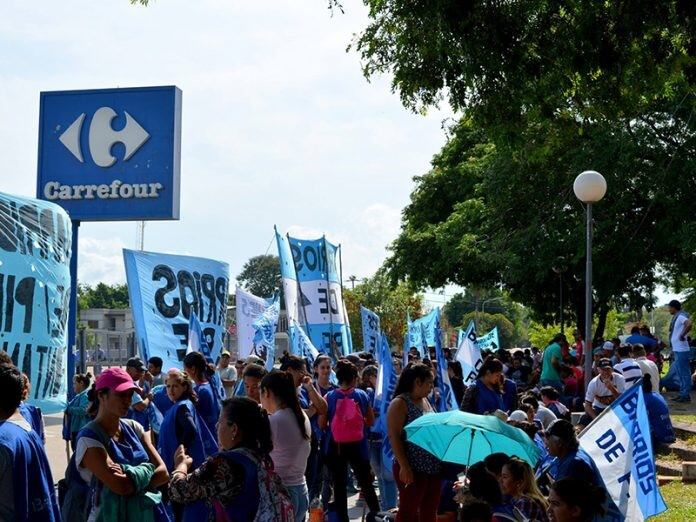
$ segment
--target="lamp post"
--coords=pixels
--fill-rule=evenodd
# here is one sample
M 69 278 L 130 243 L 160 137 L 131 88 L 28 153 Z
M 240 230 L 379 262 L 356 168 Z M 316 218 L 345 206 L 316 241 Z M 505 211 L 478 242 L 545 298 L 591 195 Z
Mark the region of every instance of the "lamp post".
M 586 204 L 586 257 L 585 314 L 585 390 L 591 380 L 592 366 L 592 249 L 592 204 L 600 201 L 606 193 L 607 187 L 605 178 L 599 173 L 595 171 L 585 171 L 576 177 L 573 186 L 574 193 L 579 200 Z

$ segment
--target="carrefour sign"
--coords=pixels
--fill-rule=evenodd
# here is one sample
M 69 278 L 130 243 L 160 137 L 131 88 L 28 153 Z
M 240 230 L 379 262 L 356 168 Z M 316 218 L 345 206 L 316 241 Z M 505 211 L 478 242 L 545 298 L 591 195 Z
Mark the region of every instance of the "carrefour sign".
M 159 87 L 43 92 L 40 98 L 40 118 L 37 197 L 57 203 L 67 210 L 73 220 L 84 221 L 179 219 L 180 178 L 181 91 L 173 86 Z

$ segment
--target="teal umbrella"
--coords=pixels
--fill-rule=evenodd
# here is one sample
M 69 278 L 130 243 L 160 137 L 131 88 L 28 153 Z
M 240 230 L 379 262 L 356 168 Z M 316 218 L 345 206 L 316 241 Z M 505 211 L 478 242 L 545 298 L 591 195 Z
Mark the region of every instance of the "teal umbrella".
M 539 450 L 526 433 L 520 429 L 509 425 L 492 415 L 480 415 L 459 411 L 425 414 L 405 427 L 407 441 L 423 448 L 441 460 L 468 466 L 480 461 L 490 454 L 500 452 L 523 459 L 534 468 L 539 458 Z

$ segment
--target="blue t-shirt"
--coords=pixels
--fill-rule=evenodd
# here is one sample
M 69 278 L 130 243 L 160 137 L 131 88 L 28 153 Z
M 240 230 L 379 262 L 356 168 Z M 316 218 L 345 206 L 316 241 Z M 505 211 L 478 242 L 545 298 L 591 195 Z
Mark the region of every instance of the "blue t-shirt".
M 344 398 L 351 398 L 357 403 L 364 417 L 365 416 L 370 406 L 370 400 L 368 394 L 364 391 L 360 389 L 354 389 L 349 393 L 345 394 L 340 390 L 336 389 L 328 393 L 325 398 L 328 406 L 328 411 L 327 415 L 329 423 L 330 424 L 335 414 L 338 400 Z M 365 425 L 365 435 L 362 440 L 357 444 L 360 444 L 361 455 L 366 459 L 368 458 L 368 444 L 367 435 L 368 427 Z M 329 428 L 328 432 L 330 436 L 331 431 Z
M 476 409 L 477 409 L 476 414 L 484 414 L 489 412 L 493 412 L 497 410 L 504 410 L 505 406 L 504 406 L 501 394 L 497 390 L 492 390 L 485 385 L 481 380 L 477 379 L 475 384 L 478 388 Z
M 211 433 L 217 433 L 216 425 L 220 412 L 219 405 L 215 399 L 213 390 L 209 382 L 208 382 L 193 386 L 198 396 L 198 400 L 196 408 L 201 417 Z
M 654 441 L 658 443 L 665 444 L 674 442 L 676 438 L 669 414 L 668 406 L 661 394 L 654 392 L 644 393 L 644 398 L 647 411 L 650 429 Z
M 634 345 L 635 344 L 642 344 L 646 349 L 650 347 L 657 347 L 657 341 L 649 337 L 638 334 L 633 334 L 625 339 L 625 343 Z
M 505 378 L 503 386 L 503 394 L 502 399 L 504 407 L 503 410 L 509 414 L 511 413 L 517 397 L 517 384 L 513 380 Z

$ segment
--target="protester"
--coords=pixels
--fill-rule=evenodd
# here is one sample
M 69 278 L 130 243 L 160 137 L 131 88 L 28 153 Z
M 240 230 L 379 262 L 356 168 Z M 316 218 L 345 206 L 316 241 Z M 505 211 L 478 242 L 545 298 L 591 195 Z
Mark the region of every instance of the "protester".
M 591 484 L 596 484 L 597 480 L 588 456 L 583 452 L 579 450 L 579 445 L 574 428 L 571 423 L 561 418 L 552 424 L 546 431 L 546 443 L 549 454 L 554 458 L 546 469 L 541 470 L 541 475 L 547 474 L 553 482 L 568 477 L 575 477 L 586 481 Z
M 66 423 L 68 430 L 70 444 L 72 451 L 75 451 L 77 435 L 79 432 L 90 420 L 87 412 L 89 405 L 88 394 L 92 376 L 89 372 L 85 374 L 76 374 L 73 379 L 73 388 L 75 395 L 68 404 L 65 411 Z
M 309 420 L 301 407 L 292 375 L 283 371 L 273 370 L 262 379 L 260 386 L 261 405 L 269 414 L 273 445 L 273 449 L 270 454 L 276 472 L 289 492 L 296 522 L 304 521 L 309 506 L 308 491 L 304 473 L 310 452 L 310 443 L 311 429 Z
M 197 412 L 196 405 L 198 398 L 192 381 L 188 375 L 178 369 L 170 369 L 167 375 L 166 382 L 167 395 L 174 405 L 168 409 L 161 424 L 159 433 L 158 450 L 169 472 L 174 470 L 174 456 L 178 446 L 183 445 L 187 454 L 191 456 L 195 467 L 200 466 L 207 457 L 217 452 L 217 441 Z M 196 521 L 203 520 L 209 517 L 209 510 L 203 502 L 190 503 L 185 508 L 180 504 L 173 503 L 173 511 L 176 521 Z
M 560 375 L 560 368 L 563 360 L 562 353 L 561 344 L 566 342 L 566 337 L 562 334 L 556 334 L 549 345 L 544 349 L 543 354 L 541 374 L 539 382 L 540 386 L 552 386 L 562 393 L 562 383 Z
M 586 426 L 598 415 L 614 401 L 625 389 L 625 382 L 623 377 L 614 371 L 610 359 L 604 358 L 597 363 L 597 367 L 599 374 L 590 381 L 587 388 L 584 405 L 585 413 L 581 418 L 578 424 L 582 427 Z
M 507 378 L 503 372 L 500 377 L 500 383 L 499 383 L 502 399 L 503 406 L 502 410 L 508 414 L 517 409 L 518 405 L 518 390 L 517 386 L 513 380 Z
M 40 437 L 18 411 L 24 388 L 23 378 L 18 369 L 3 362 L 0 366 L 0 450 L 0 520 L 60 522 L 61 518 L 56 497 L 49 463 Z
M 670 345 L 673 355 L 673 359 L 667 374 L 662 380 L 661 385 L 667 387 L 672 379 L 676 379 L 679 384 L 679 395 L 673 399 L 676 402 L 691 402 L 691 375 L 689 359 L 690 357 L 690 349 L 687 338 L 687 335 L 691 329 L 692 323 L 688 315 L 682 309 L 681 303 L 677 300 L 671 300 L 668 306 L 670 313 L 673 317 L 670 323 L 669 332 Z
M 216 425 L 219 415 L 221 398 L 211 384 L 209 379 L 215 374 L 215 367 L 211 364 L 207 363 L 203 355 L 199 352 L 189 352 L 184 358 L 183 364 L 184 370 L 194 383 L 194 390 L 198 398 L 196 406 L 199 414 L 211 433 L 216 433 Z
M 523 365 L 521 357 L 513 357 L 512 361 L 512 365 L 508 370 L 506 376 L 517 384 L 518 389 L 525 390 L 528 388 L 531 369 L 529 366 Z
M 664 398 L 660 393 L 652 391 L 651 375 L 647 374 L 643 376 L 642 383 L 643 394 L 649 422 L 652 439 L 654 444 L 669 444 L 676 441 L 676 437 L 671 421 L 667 404 Z
M 146 435 L 142 426 L 134 420 L 126 418 L 131 404 L 133 394 L 138 388 L 129 374 L 117 366 L 103 370 L 89 391 L 90 413 L 95 414 L 94 420 L 88 423 L 78 434 L 75 455 L 75 463 L 81 477 L 90 487 L 89 520 L 116 519 L 126 522 L 143 520 L 146 516 L 157 521 L 169 520 L 160 496 L 154 489 L 168 482 L 168 475 L 166 466 Z
M 499 482 L 494 475 L 489 472 L 483 462 L 478 462 L 469 467 L 466 478 L 468 482 L 468 494 L 475 499 L 485 502 L 491 509 L 493 521 L 515 521 L 512 507 L 504 502 L 502 493 Z M 433 519 L 420 519 L 424 521 Z
M 502 362 L 489 356 L 482 364 L 479 369 L 478 376 L 475 382 L 466 389 L 461 405 L 460 409 L 469 413 L 482 414 L 493 412 L 497 410 L 504 410 L 504 406 L 500 389 L 500 384 L 503 374 Z
M 332 474 L 334 490 L 334 503 L 339 522 L 348 522 L 347 502 L 346 491 L 347 466 L 350 465 L 360 486 L 362 494 L 370 512 L 379 512 L 379 503 L 370 476 L 369 457 L 366 431 L 374 422 L 374 413 L 367 394 L 363 391 L 355 388 L 358 377 L 358 368 L 348 360 L 342 359 L 337 362 L 335 372 L 340 386 L 327 394 L 328 414 L 319 416 L 319 424 L 320 428 L 330 427 L 330 436 L 327 464 Z
M 144 377 L 146 373 L 146 368 L 142 360 L 138 357 L 133 357 L 128 360 L 126 364 L 126 371 L 128 374 L 137 385 L 137 390 L 133 395 L 130 411 L 128 417 L 138 422 L 147 431 L 150 429 L 147 409 L 150 403 L 149 396 L 149 390 L 141 387 L 144 381 Z
M 233 396 L 238 375 L 235 367 L 230 365 L 230 352 L 224 349 L 221 353 L 217 371 L 221 382 L 225 392 L 225 397 L 229 398 Z
M 548 512 L 551 522 L 590 522 L 604 515 L 604 504 L 606 497 L 605 491 L 581 479 L 574 477 L 568 477 L 559 480 L 552 484 L 549 499 L 549 507 Z
M 657 347 L 658 343 L 654 338 L 648 336 L 641 333 L 641 327 L 637 326 L 633 326 L 631 329 L 631 335 L 626 338 L 624 342 L 633 346 L 640 344 L 647 349 L 651 350 Z
M 243 378 L 243 374 L 246 366 L 246 363 L 244 359 L 238 357 L 234 365 L 237 377 L 237 381 L 234 387 L 233 392 L 233 397 L 240 397 L 245 396 L 245 387 Z
M 266 369 L 262 366 L 255 364 L 247 364 L 243 372 L 242 379 L 244 384 L 245 396 L 260 404 L 260 394 L 259 387 L 262 379 L 267 373 Z
M 368 386 L 366 390 L 370 400 L 370 404 L 373 404 L 375 413 L 375 423 L 370 429 L 368 434 L 369 446 L 369 458 L 371 468 L 378 482 L 380 506 L 383 511 L 387 511 L 397 506 L 397 488 L 392 469 L 385 466 L 382 451 L 383 442 L 386 435 L 383 431 L 387 423 L 380 423 L 380 399 L 375 397 L 375 391 L 377 387 L 378 370 L 377 366 L 370 365 L 365 367 L 362 373 L 362 379 L 366 382 Z
M 534 395 L 528 394 L 522 398 L 521 403 L 527 404 L 533 408 L 534 412 L 534 421 L 539 421 L 541 428 L 546 429 L 557 419 L 556 415 L 547 407 L 539 403 L 538 399 Z
M 162 358 L 155 356 L 148 358 L 148 367 L 147 374 L 151 389 L 155 387 L 155 386 L 164 385 L 166 377 L 164 373 L 162 372 L 163 362 Z
M 208 459 L 199 467 L 189 473 L 193 460 L 180 445 L 174 457 L 174 469 L 169 484 L 169 495 L 173 501 L 185 504 L 204 500 L 216 515 L 209 520 L 292 522 L 294 515 L 289 496 L 280 479 L 274 471 L 270 453 L 273 447 L 271 429 L 267 413 L 249 398 L 235 397 L 223 401 L 220 419 L 217 425 L 217 434 L 221 451 Z
M 22 376 L 22 382 L 23 384 L 21 402 L 18 410 L 20 414 L 30 425 L 40 438 L 45 445 L 45 430 L 43 416 L 40 408 L 37 407 L 26 402 L 30 394 L 31 384 L 27 375 L 23 373 Z
M 427 398 L 433 388 L 434 377 L 431 369 L 422 363 L 409 364 L 400 374 L 388 412 L 388 434 L 395 460 L 393 473 L 399 492 L 399 507 L 396 522 L 428 521 L 435 519 L 441 493 L 441 481 L 442 465 L 441 461 L 422 448 L 409 442 L 405 438 L 404 426 L 425 414 L 434 412 Z
M 327 405 L 325 400 L 312 384 L 312 378 L 307 372 L 307 364 L 305 360 L 295 355 L 288 355 L 284 360 L 280 368 L 283 371 L 287 371 L 292 378 L 293 385 L 297 392 L 301 406 L 308 416 L 325 415 L 327 411 Z
M 461 363 L 458 361 L 447 361 L 450 382 L 455 398 L 457 404 L 461 404 L 466 387 L 463 380 L 463 373 Z
M 325 456 L 328 449 L 329 436 L 327 430 L 319 427 L 319 413 L 309 410 L 308 414 L 312 428 L 311 450 L 307 465 L 306 476 L 309 492 L 310 506 L 321 494 L 323 510 L 327 510 L 332 494 L 332 482 L 330 473 L 325 463 Z M 313 362 L 314 378 L 313 386 L 323 398 L 337 386 L 330 382 L 332 370 L 332 359 L 326 355 L 318 355 Z
M 624 379 L 626 388 L 630 387 L 642 380 L 642 369 L 632 356 L 632 346 L 627 344 L 621 344 L 617 350 L 617 354 L 619 361 L 618 363 L 614 365 L 614 371 L 622 375 Z
M 548 386 L 546 387 L 542 387 L 540 391 L 540 395 L 545 408 L 549 410 L 554 414 L 556 418 L 562 418 L 570 421 L 570 411 L 564 404 L 559 401 L 560 397 L 557 390 L 552 387 Z
M 499 480 L 502 493 L 509 498 L 508 502 L 512 509 L 520 513 L 529 520 L 544 522 L 548 520 L 546 513 L 548 503 L 539 490 L 536 484 L 533 471 L 528 463 L 516 457 L 512 457 L 503 465 L 501 475 Z
M 660 374 L 656 363 L 648 359 L 647 360 L 645 349 L 642 344 L 634 344 L 632 347 L 636 363 L 640 366 L 643 376 L 650 375 L 652 388 L 651 391 L 655 392 L 659 392 Z

